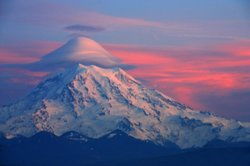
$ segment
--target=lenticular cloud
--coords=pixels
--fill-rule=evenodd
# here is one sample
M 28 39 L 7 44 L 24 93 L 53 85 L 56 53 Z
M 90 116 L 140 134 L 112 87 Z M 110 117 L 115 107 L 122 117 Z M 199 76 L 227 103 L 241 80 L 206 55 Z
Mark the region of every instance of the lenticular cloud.
M 86 37 L 77 37 L 75 38 L 70 40 L 65 44 L 59 48 L 46 55 L 39 61 L 30 65 L 32 69 L 40 69 L 47 70 L 45 69 L 51 70 L 51 68 L 60 68 L 67 67 L 73 64 L 77 64 L 80 63 L 86 65 L 96 65 L 102 67 L 112 67 L 117 66 L 120 64 L 120 60 L 108 52 L 99 44 L 93 40 Z

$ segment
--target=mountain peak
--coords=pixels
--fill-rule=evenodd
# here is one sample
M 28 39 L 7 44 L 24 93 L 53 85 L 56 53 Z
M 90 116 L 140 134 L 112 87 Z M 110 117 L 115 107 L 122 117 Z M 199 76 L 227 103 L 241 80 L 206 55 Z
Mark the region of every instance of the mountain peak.
M 142 84 L 122 69 L 118 67 L 108 68 L 102 68 L 98 66 L 94 65 L 91 65 L 87 66 L 82 64 L 78 64 L 68 69 L 64 72 L 62 74 L 63 76 L 61 77 L 65 78 L 65 81 L 63 82 L 70 82 L 74 81 L 76 82 L 83 81 L 80 79 L 90 80 L 91 78 L 93 83 L 101 84 L 101 82 L 105 81 L 109 81 L 109 83 L 113 83 L 118 84 L 125 87 L 128 85 L 137 84 Z

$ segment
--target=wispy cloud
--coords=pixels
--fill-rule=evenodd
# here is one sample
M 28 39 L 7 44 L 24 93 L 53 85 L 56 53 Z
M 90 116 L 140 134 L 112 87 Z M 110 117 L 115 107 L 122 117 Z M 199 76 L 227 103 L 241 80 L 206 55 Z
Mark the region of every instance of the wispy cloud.
M 48 26 L 49 25 L 61 25 L 70 24 L 74 25 L 76 23 L 82 26 L 95 25 L 94 27 L 101 25 L 99 27 L 108 26 L 150 26 L 157 27 L 162 26 L 161 22 L 147 20 L 135 18 L 130 18 L 115 16 L 110 15 L 83 8 L 75 8 L 61 4 L 46 1 L 42 3 L 35 3 L 29 2 L 28 4 L 24 3 L 26 1 L 20 1 L 22 2 L 17 2 L 12 6 L 16 12 L 8 15 L 8 19 L 11 20 L 19 21 L 32 24 L 36 24 Z M 85 29 L 89 29 L 86 26 Z
M 233 55 L 240 56 L 244 56 L 249 57 L 250 55 L 250 40 L 240 40 L 236 42 L 235 41 L 233 42 L 229 42 L 222 45 L 218 46 L 218 49 Z
M 13 3 L 12 10 L 15 11 L 3 17 L 3 19 L 10 21 L 28 24 L 35 26 L 50 28 L 61 28 L 66 26 L 64 25 L 69 25 L 66 29 L 76 32 L 101 32 L 104 28 L 110 32 L 115 32 L 120 34 L 125 28 L 126 33 L 131 32 L 131 36 L 137 32 L 133 32 L 134 28 L 140 29 L 144 36 L 150 35 L 147 33 L 152 31 L 152 35 L 151 37 L 158 34 L 159 38 L 175 38 L 175 40 L 181 39 L 183 41 L 185 37 L 190 43 L 190 38 L 197 41 L 201 39 L 208 40 L 233 40 L 247 37 L 246 35 L 241 33 L 241 31 L 247 31 L 244 29 L 243 22 L 239 23 L 239 20 L 225 21 L 214 21 L 208 20 L 200 21 L 185 21 L 161 20 L 161 21 L 152 19 L 137 17 L 126 17 L 117 15 L 113 15 L 103 12 L 87 9 L 81 6 L 77 7 L 77 8 L 63 3 L 59 3 L 48 1 L 37 2 L 29 1 L 29 3 L 24 3 L 27 1 L 21 0 L 20 1 Z
M 13 43 L 10 45 L 1 45 L 0 48 L 0 64 L 22 64 L 31 63 L 37 61 L 44 55 L 48 53 L 58 47 L 60 44 L 59 42 L 45 41 L 23 41 L 21 42 Z

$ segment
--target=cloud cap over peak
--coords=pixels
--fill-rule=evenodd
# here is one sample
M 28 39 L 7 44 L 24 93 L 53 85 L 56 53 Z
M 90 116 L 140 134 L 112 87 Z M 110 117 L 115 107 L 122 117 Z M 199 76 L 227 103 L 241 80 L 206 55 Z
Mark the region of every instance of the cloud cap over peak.
M 121 63 L 120 62 L 119 58 L 116 57 L 111 54 L 103 48 L 100 44 L 93 40 L 87 37 L 78 36 L 68 41 L 68 42 L 57 49 L 44 56 L 40 61 L 33 63 L 29 65 L 32 69 L 40 69 L 44 68 L 44 66 L 48 67 L 49 69 L 54 68 L 63 68 L 73 64 L 76 64 L 81 63 L 85 65 L 95 65 L 103 67 L 112 67 L 117 66 Z

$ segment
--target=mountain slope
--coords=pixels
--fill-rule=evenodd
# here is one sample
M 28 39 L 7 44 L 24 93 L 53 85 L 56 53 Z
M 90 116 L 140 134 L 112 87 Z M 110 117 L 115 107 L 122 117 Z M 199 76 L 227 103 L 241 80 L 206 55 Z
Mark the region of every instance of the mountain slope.
M 0 131 L 8 138 L 14 137 L 18 135 L 31 136 L 40 131 L 46 131 L 51 132 L 57 135 L 61 135 L 69 131 L 75 131 L 88 137 L 93 138 L 98 138 L 117 129 L 121 130 L 134 137 L 143 140 L 149 140 L 162 145 L 170 141 L 176 144 L 182 148 L 199 147 L 214 139 L 226 140 L 231 142 L 244 141 L 250 141 L 250 127 L 249 123 L 243 123 L 233 120 L 229 120 L 215 116 L 209 113 L 195 111 L 185 105 L 181 104 L 157 91 L 145 87 L 139 82 L 119 68 L 105 69 L 95 66 L 86 66 L 79 64 L 63 72 L 49 78 L 38 85 L 33 92 L 20 101 L 14 104 L 0 108 Z

